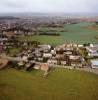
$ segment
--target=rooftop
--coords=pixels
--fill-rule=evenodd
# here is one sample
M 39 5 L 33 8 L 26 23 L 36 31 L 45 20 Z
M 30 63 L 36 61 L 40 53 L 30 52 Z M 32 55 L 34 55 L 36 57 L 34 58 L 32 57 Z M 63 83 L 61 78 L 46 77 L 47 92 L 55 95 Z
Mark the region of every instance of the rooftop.
M 91 60 L 92 65 L 98 65 L 98 59 L 96 60 Z

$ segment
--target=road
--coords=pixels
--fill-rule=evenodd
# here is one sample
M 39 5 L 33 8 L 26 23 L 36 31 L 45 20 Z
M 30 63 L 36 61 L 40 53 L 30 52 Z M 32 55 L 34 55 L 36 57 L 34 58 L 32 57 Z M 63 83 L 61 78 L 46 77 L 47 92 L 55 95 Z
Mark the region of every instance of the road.
M 2 59 L 5 59 L 9 61 L 18 61 L 16 62 L 24 61 L 19 57 L 11 57 L 4 55 L 0 55 L 1 60 Z M 91 72 L 98 75 L 98 69 L 93 69 L 89 67 L 85 67 L 83 68 L 75 68 L 77 70 L 84 71 Z M 72 69 L 74 69 L 74 67 L 72 66 L 66 66 L 56 65 L 46 63 L 46 64 L 48 64 L 50 67 L 59 68 Z M 33 62 L 36 64 L 40 64 L 38 65 L 44 64 L 45 64 L 45 63 L 37 62 Z

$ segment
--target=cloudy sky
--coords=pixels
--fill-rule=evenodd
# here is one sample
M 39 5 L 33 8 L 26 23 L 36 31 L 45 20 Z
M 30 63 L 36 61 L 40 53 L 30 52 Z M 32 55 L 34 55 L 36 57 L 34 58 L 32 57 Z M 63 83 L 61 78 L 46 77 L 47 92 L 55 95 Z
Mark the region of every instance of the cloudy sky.
M 48 12 L 57 12 L 55 13 L 60 12 L 68 13 L 79 12 L 97 12 L 98 8 L 98 0 L 0 0 L 0 11 L 1 13 L 4 12 L 2 13 L 7 12 L 43 12 L 41 13 Z

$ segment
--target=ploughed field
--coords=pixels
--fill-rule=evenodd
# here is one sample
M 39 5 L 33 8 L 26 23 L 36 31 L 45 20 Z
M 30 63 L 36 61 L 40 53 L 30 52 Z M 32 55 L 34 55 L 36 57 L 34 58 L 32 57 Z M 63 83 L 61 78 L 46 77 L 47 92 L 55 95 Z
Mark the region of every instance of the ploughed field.
M 65 25 L 65 26 L 62 32 L 59 31 L 59 28 L 57 28 L 57 30 L 60 35 L 61 36 L 46 36 L 48 35 L 44 36 L 46 35 L 34 36 L 29 36 L 21 37 L 18 39 L 22 41 L 23 40 L 34 41 L 38 41 L 42 43 L 56 45 L 64 43 L 68 42 L 66 43 L 72 43 L 70 42 L 74 43 L 78 43 L 80 44 L 87 43 L 98 43 L 98 40 L 94 37 L 98 36 L 98 31 L 93 29 L 89 28 L 90 27 L 95 24 L 93 23 L 79 23 L 77 24 L 73 24 Z M 49 31 L 47 27 L 46 29 L 45 28 L 43 30 L 42 28 L 43 32 L 44 30 L 45 29 L 45 32 L 47 28 L 48 32 Z
M 47 77 L 43 77 L 43 72 L 39 71 L 33 70 L 30 72 L 20 71 L 13 69 L 6 69 L 0 71 L 0 100 L 98 100 L 98 76 L 94 74 L 86 72 L 80 71 L 71 70 L 61 69 L 52 69 Z

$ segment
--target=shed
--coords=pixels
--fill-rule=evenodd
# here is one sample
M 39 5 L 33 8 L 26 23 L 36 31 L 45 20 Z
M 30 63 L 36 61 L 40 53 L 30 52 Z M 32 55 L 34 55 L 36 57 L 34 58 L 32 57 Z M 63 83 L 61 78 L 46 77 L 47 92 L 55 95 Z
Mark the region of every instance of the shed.
M 41 70 L 47 72 L 48 72 L 49 68 L 49 65 L 44 63 L 44 64 L 39 65 L 41 66 Z

